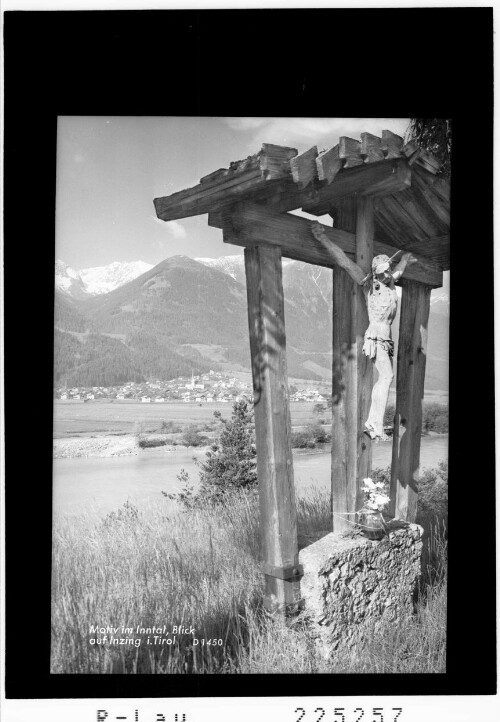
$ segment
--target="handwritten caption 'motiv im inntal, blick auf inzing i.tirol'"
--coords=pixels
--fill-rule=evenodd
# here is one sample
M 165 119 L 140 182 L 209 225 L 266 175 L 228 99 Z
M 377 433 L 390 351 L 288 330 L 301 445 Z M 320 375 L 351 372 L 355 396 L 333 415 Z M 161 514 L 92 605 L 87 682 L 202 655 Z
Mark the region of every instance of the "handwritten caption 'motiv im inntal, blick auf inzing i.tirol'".
M 192 636 L 192 646 L 222 646 L 223 642 L 220 638 L 209 639 L 195 637 L 196 631 L 194 626 L 174 625 L 170 628 L 166 625 L 143 627 L 139 625 L 132 627 L 121 626 L 115 627 L 110 625 L 106 626 L 91 625 L 89 629 L 89 641 L 90 645 L 131 646 L 138 647 L 142 644 L 151 645 L 176 645 L 178 637 L 186 635 Z

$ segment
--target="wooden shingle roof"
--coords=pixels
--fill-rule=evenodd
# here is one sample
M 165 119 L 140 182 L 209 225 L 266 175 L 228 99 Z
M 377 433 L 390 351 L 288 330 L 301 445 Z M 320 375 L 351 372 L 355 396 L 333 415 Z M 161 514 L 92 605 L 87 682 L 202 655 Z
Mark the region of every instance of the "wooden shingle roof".
M 351 196 L 374 196 L 375 242 L 390 247 L 412 251 L 440 271 L 449 269 L 450 183 L 439 175 L 439 165 L 435 158 L 419 149 L 414 143 L 404 144 L 403 139 L 389 131 L 383 131 L 381 137 L 362 132 L 359 140 L 343 136 L 332 148 L 319 152 L 316 146 L 299 155 L 296 149 L 264 143 L 258 153 L 207 175 L 194 187 L 154 200 L 157 217 L 166 221 L 207 213 L 211 225 L 223 227 L 223 215 L 236 210 L 241 204 L 256 203 L 281 214 L 298 209 L 317 216 L 330 212 L 334 217 L 337 206 Z

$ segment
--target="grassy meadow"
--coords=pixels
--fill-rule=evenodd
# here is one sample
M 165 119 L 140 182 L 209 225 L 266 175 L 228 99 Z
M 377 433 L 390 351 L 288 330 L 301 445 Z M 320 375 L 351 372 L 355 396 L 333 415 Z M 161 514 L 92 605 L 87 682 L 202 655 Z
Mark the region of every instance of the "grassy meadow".
M 86 513 L 77 518 L 59 520 L 54 527 L 52 597 L 52 673 L 147 673 L 322 673 L 361 672 L 384 673 L 444 672 L 446 635 L 446 545 L 444 534 L 431 525 L 427 536 L 425 565 L 414 613 L 397 625 L 389 622 L 377 630 L 367 624 L 365 649 L 326 660 L 316 644 L 304 612 L 286 623 L 274 621 L 262 608 L 263 582 L 259 544 L 258 503 L 255 493 L 235 495 L 225 507 L 184 510 L 175 502 L 162 497 L 151 509 L 140 511 L 128 504 L 102 518 Z M 134 643 L 120 646 L 90 645 L 90 626 L 151 627 L 195 626 L 195 636 L 213 643 L 194 646 L 192 634 L 178 635 L 175 645 L 148 645 L 145 633 L 129 635 Z M 314 489 L 298 500 L 299 546 L 304 546 L 330 529 L 330 497 L 325 493 Z
M 106 399 L 87 402 L 70 400 L 64 401 L 58 400 L 54 401 L 54 438 L 63 438 L 77 436 L 124 434 L 136 433 L 138 424 L 141 424 L 144 432 L 155 432 L 164 420 L 183 427 L 195 424 L 210 425 L 214 420 L 214 411 L 220 411 L 224 418 L 230 417 L 233 405 L 229 403 L 206 403 L 202 405 L 181 402 L 177 403 L 148 404 L 125 400 L 110 400 Z M 318 421 L 317 417 L 313 412 L 314 403 L 296 402 L 290 404 L 292 421 L 293 426 L 305 426 Z
M 103 399 L 85 403 L 80 400 L 55 400 L 53 434 L 55 439 L 79 436 L 122 435 L 137 433 L 138 427 L 145 433 L 155 433 L 164 421 L 184 429 L 192 425 L 199 425 L 208 431 L 214 424 L 214 411 L 220 411 L 224 418 L 229 418 L 232 410 L 232 403 L 179 403 L 145 404 L 136 401 Z M 315 402 L 290 402 L 292 428 L 297 429 L 321 423 L 331 423 L 331 411 L 318 414 L 314 412 Z M 429 397 L 424 406 L 424 411 L 434 405 L 433 397 Z
M 129 503 L 104 516 L 89 510 L 77 516 L 55 518 L 53 530 L 51 672 L 55 674 L 279 673 L 432 673 L 445 671 L 446 631 L 446 550 L 447 466 L 443 464 L 423 476 L 417 521 L 425 527 L 423 569 L 414 610 L 398 623 L 366 624 L 363 649 L 340 653 L 327 660 L 324 656 L 305 612 L 284 622 L 271 618 L 263 608 L 263 577 L 261 566 L 258 499 L 255 491 L 234 494 L 224 506 L 209 505 L 188 509 L 158 493 L 158 501 L 140 510 Z M 124 401 L 87 403 L 55 401 L 55 437 L 126 434 L 154 432 L 165 422 L 185 428 L 192 424 L 209 426 L 214 423 L 213 411 L 220 410 L 225 418 L 230 418 L 233 404 L 141 404 Z M 299 547 L 308 545 L 331 530 L 331 494 L 313 487 L 297 498 Z M 194 627 L 198 645 L 193 644 L 193 634 L 177 634 L 174 644 L 153 643 L 149 633 L 137 631 L 137 627 Z M 295 428 L 330 420 L 330 414 L 315 415 L 313 403 L 291 403 L 292 424 Z M 92 627 L 131 628 L 131 633 L 118 631 L 113 638 L 130 640 L 123 644 L 91 644 L 103 636 L 90 631 Z M 388 470 L 380 470 L 376 473 L 387 484 Z

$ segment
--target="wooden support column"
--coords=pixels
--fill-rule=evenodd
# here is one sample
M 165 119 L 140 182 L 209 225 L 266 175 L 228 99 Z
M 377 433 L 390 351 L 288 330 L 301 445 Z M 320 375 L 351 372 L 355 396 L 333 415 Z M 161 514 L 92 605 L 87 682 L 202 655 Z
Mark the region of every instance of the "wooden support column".
M 427 338 L 431 288 L 423 284 L 403 279 L 397 366 L 396 403 L 392 456 L 390 497 L 391 495 L 390 515 L 411 522 L 415 522 L 417 507 L 417 484 L 419 476 L 422 417 L 422 409 L 427 346 Z
M 353 527 L 344 518 L 354 522 L 353 513 L 361 507 L 360 481 L 371 473 L 371 439 L 362 431 L 370 409 L 373 372 L 371 360 L 362 353 L 365 332 L 368 325 L 367 307 L 362 288 L 353 282 L 343 269 L 334 266 L 333 275 L 333 367 L 332 390 L 333 397 L 332 414 L 332 497 L 333 527 L 335 531 L 343 531 Z M 370 269 L 373 253 L 374 224 L 373 199 L 368 197 L 359 197 L 352 211 L 355 215 L 356 239 L 355 261 L 367 274 Z M 343 224 L 349 222 L 344 207 L 341 214 Z M 336 516 L 346 513 L 352 514 L 348 517 Z
M 249 327 L 255 410 L 258 484 L 259 488 L 261 534 L 265 579 L 265 605 L 268 610 L 284 613 L 295 607 L 300 599 L 300 568 L 298 564 L 297 522 L 294 484 L 288 387 L 281 254 L 279 247 L 257 246 L 245 249 L 245 261 Z

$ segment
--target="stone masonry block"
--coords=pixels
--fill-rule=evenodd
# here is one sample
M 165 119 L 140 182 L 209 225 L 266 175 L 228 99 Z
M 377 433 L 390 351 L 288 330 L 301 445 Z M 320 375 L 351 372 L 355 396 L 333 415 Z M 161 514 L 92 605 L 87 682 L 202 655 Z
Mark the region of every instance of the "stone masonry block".
M 406 528 L 394 530 L 379 541 L 371 541 L 361 536 L 345 536 L 332 532 L 299 552 L 299 561 L 304 567 L 304 575 L 301 581 L 301 594 L 305 601 L 305 609 L 318 633 L 331 651 L 342 645 L 351 646 L 360 642 L 361 623 L 372 620 L 376 623 L 384 617 L 394 621 L 412 611 L 412 596 L 421 571 L 422 536 L 424 530 L 419 525 L 411 524 Z

